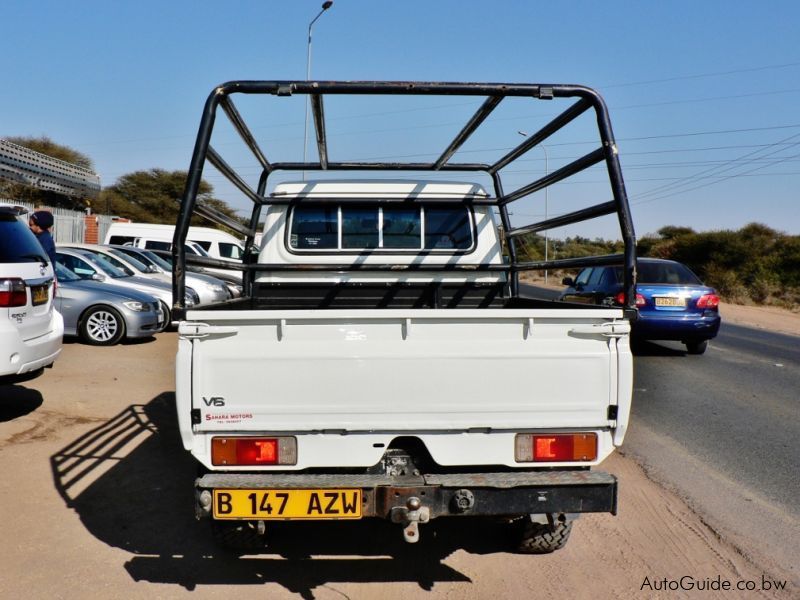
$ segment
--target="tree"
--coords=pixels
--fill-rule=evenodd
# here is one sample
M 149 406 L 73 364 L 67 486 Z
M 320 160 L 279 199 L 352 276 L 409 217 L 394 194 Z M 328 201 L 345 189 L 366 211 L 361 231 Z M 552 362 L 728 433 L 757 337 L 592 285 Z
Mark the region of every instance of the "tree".
M 148 223 L 175 223 L 177 218 L 187 176 L 187 171 L 168 171 L 158 168 L 145 171 L 139 171 L 124 175 L 114 184 L 102 191 L 98 207 L 107 207 L 110 213 L 122 217 L 128 218 L 134 221 Z M 223 201 L 213 197 L 213 187 L 203 179 L 199 185 L 197 203 L 212 208 L 232 218 L 241 222 L 232 208 Z M 209 225 L 208 221 L 198 216 L 193 216 L 192 225 Z

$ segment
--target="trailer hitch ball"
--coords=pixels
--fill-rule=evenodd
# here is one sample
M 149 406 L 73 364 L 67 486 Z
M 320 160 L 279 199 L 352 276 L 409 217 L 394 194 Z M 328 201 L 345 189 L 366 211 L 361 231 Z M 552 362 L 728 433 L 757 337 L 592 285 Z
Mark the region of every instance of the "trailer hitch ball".
M 416 543 L 419 539 L 419 524 L 429 522 L 430 518 L 430 508 L 423 506 L 420 498 L 414 497 L 410 497 L 406 502 L 406 507 L 398 506 L 391 509 L 390 518 L 392 522 L 401 524 L 403 527 L 403 535 L 406 542 L 411 543 Z
M 198 502 L 201 510 L 205 513 L 210 513 L 212 504 L 212 497 L 211 492 L 207 490 L 203 490 L 198 497 Z
M 452 500 L 455 511 L 460 513 L 464 513 L 472 509 L 475 504 L 475 498 L 471 491 L 467 489 L 459 489 L 454 495 Z

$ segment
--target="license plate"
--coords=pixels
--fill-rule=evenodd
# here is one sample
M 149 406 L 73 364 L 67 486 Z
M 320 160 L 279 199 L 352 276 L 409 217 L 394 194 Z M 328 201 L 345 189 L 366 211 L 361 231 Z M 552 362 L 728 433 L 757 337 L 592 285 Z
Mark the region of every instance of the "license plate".
M 686 299 L 681 297 L 655 297 L 654 300 L 655 302 L 655 306 L 674 307 L 686 307 Z
M 229 519 L 287 520 L 301 519 L 314 520 L 337 519 L 360 519 L 362 515 L 362 489 L 215 489 L 213 493 L 213 518 L 222 520 Z
M 31 286 L 32 300 L 32 304 L 35 306 L 41 305 L 47 303 L 48 299 L 48 292 L 49 286 Z

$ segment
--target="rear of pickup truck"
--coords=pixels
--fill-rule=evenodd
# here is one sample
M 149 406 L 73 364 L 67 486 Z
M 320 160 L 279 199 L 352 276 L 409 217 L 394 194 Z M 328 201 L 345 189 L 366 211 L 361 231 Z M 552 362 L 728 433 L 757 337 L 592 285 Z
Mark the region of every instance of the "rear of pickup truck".
M 277 519 L 347 519 L 381 517 L 402 524 L 407 541 L 419 540 L 418 524 L 443 516 L 491 516 L 517 520 L 535 514 L 543 523 L 585 512 L 616 512 L 617 483 L 613 476 L 592 470 L 622 442 L 630 408 L 632 370 L 628 339 L 629 325 L 620 310 L 501 308 L 468 310 L 190 311 L 179 327 L 178 378 L 178 417 L 184 444 L 208 471 L 197 482 L 197 515 L 221 521 L 262 523 Z
M 195 514 L 210 521 L 223 544 L 260 549 L 274 521 L 385 519 L 397 524 L 407 542 L 419 541 L 423 525 L 435 519 L 491 518 L 518 528 L 517 550 L 537 554 L 562 548 L 579 513 L 617 512 L 617 480 L 596 468 L 623 440 L 630 412 L 632 363 L 628 337 L 635 312 L 635 242 L 615 145 L 603 100 L 590 88 L 567 85 L 242 81 L 219 85 L 207 99 L 173 241 L 175 314 L 180 316 L 176 379 L 177 414 L 183 445 L 201 465 L 195 485 Z M 483 103 L 441 155 L 432 162 L 331 161 L 322 98 L 342 94 L 484 96 Z M 193 211 L 244 236 L 243 296 L 222 304 L 190 309 L 183 305 L 186 263 L 219 268 L 218 260 L 185 256 L 184 245 Z M 238 93 L 270 96 L 275 100 L 309 93 L 314 116 L 317 162 L 269 162 L 231 99 Z M 458 163 L 450 159 L 507 96 L 578 100 L 515 148 L 490 162 Z M 581 306 L 520 295 L 519 273 L 532 270 L 556 270 L 607 264 L 622 266 L 625 301 L 623 307 Z M 595 113 L 599 148 L 507 194 L 503 189 L 501 171 L 581 115 Z M 604 161 L 614 199 L 515 228 L 508 205 Z M 537 232 L 615 214 L 621 227 L 622 254 L 558 258 L 541 260 L 526 244 L 537 243 Z M 203 166 L 207 160 L 254 204 L 247 226 L 197 201 Z M 260 165 L 262 174 L 255 190 L 210 145 L 217 108 L 222 110 Z M 357 177 L 282 180 L 268 192 L 271 175 L 283 171 L 363 172 Z M 415 177 L 387 179 L 386 172 L 448 172 L 450 179 Z

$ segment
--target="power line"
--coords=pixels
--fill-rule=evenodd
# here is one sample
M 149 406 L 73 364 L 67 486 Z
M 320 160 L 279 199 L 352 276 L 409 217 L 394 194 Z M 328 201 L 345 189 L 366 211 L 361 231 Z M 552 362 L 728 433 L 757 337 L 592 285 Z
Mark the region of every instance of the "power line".
M 741 167 L 737 162 L 767 151 L 771 148 L 776 148 L 764 156 L 770 156 L 795 146 L 800 143 L 791 144 L 786 148 L 777 146 L 783 146 L 788 142 L 800 136 L 800 132 L 762 148 L 753 151 L 725 162 L 720 165 L 714 166 L 684 178 L 683 183 L 669 184 L 662 185 L 647 191 L 640 195 L 642 198 L 654 195 L 658 196 L 662 192 L 691 185 L 697 181 L 705 179 L 710 175 L 717 175 Z
M 691 75 L 677 76 L 668 78 L 606 85 L 600 87 L 606 88 L 623 87 L 639 85 L 644 85 L 694 79 L 698 79 L 752 72 L 793 67 L 800 66 L 800 62 L 782 63 L 781 64 L 769 65 L 725 71 Z
M 674 191 L 670 190 L 669 193 L 634 202 L 631 204 L 642 204 L 660 200 L 674 196 L 680 193 L 685 193 L 693 191 L 734 178 L 750 175 L 755 172 L 780 163 L 800 157 L 800 153 L 786 157 L 783 157 L 764 165 L 758 166 L 748 171 L 743 172 L 730 175 L 725 177 L 719 178 L 715 175 L 715 180 L 686 189 L 678 191 Z M 800 141 L 793 145 L 795 146 L 800 145 Z

